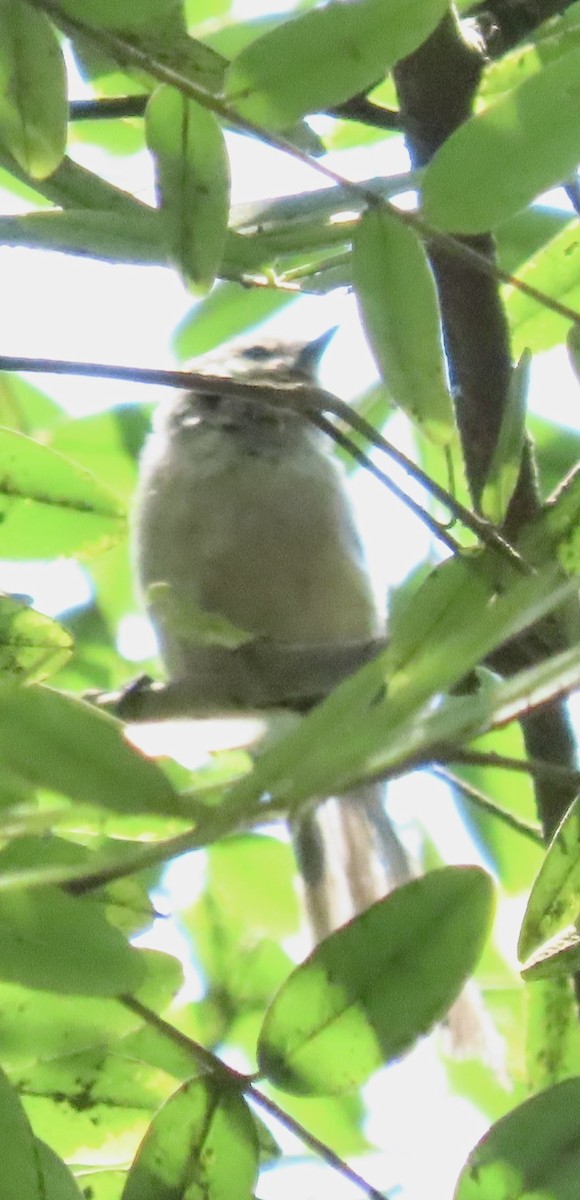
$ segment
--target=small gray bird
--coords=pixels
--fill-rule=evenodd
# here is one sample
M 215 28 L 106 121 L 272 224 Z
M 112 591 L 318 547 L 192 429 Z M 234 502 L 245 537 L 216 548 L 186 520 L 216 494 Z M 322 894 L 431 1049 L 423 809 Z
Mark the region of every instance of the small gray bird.
M 161 654 L 170 681 L 187 681 L 188 695 L 202 705 L 224 710 L 281 706 L 304 707 L 323 696 L 361 660 L 356 649 L 385 635 L 385 619 L 375 599 L 343 474 L 319 431 L 288 403 L 289 388 L 316 389 L 315 370 L 333 331 L 308 344 L 285 344 L 272 341 L 225 347 L 194 362 L 196 373 L 276 388 L 280 394 L 267 402 L 247 393 L 218 395 L 209 388 L 179 395 L 161 407 L 142 457 L 134 520 L 134 558 L 139 587 L 157 631 Z M 383 786 L 370 785 L 352 794 L 320 804 L 302 816 L 293 833 L 313 933 L 317 941 L 411 875 L 407 857 L 384 811 Z M 227 644 L 199 636 L 200 616 L 240 634 Z

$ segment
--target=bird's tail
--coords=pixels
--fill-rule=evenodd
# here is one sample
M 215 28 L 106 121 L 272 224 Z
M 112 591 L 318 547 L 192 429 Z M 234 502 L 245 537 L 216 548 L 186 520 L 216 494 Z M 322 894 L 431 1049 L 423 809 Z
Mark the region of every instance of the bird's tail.
M 409 881 L 415 873 L 405 850 L 384 809 L 384 783 L 365 785 L 352 793 L 325 802 L 312 811 L 302 816 L 294 832 L 295 853 L 303 882 L 307 913 L 315 941 L 319 942 L 340 926 L 400 885 Z

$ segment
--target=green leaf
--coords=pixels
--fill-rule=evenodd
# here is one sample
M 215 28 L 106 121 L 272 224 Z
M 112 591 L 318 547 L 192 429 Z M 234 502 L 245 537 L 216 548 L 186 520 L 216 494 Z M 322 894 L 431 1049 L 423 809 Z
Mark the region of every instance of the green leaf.
M 0 595 L 0 675 L 10 675 L 29 682 L 38 682 L 58 671 L 70 657 L 73 647 L 72 638 L 58 623 L 11 597 Z
M 522 212 L 500 224 L 495 232 L 498 261 L 503 269 L 513 274 L 520 273 L 527 260 L 536 256 L 543 246 L 570 224 L 569 214 L 538 205 Z M 550 311 L 534 306 L 546 319 L 551 316 Z M 511 289 L 507 288 L 505 294 L 511 294 Z
M 528 1088 L 535 1092 L 575 1075 L 580 1076 L 580 1028 L 575 996 L 568 977 L 562 977 L 535 981 L 534 986 L 526 989 L 526 1036 L 527 1064 L 526 1081 Z
M 354 238 L 353 278 L 366 329 L 384 380 L 394 400 L 435 442 L 449 443 L 454 435 L 454 419 L 451 399 L 446 385 L 438 306 L 434 280 L 422 245 L 411 229 L 382 207 L 365 212 L 357 227 Z
M 258 1144 L 251 1112 L 238 1089 L 222 1084 L 214 1077 L 206 1076 L 186 1082 L 166 1103 L 155 1118 L 139 1150 L 124 1187 L 121 1200 L 193 1200 L 203 1196 L 207 1200 L 252 1200 L 258 1165 Z
M 29 213 L 23 216 L 0 217 L 0 237 L 4 243 L 89 256 L 105 261 L 155 265 L 167 265 L 169 256 L 165 226 L 159 213 L 155 210 L 143 208 L 135 204 L 133 211 L 113 211 L 86 209 Z
M 111 1046 L 120 1038 L 142 1026 L 142 1020 L 131 1011 L 120 1005 L 116 999 L 97 997 L 73 996 L 35 990 L 16 984 L 1 982 L 0 987 L 0 1040 L 3 1062 L 12 1072 L 95 1048 Z M 136 995 L 143 1004 L 162 1013 L 182 985 L 182 970 L 176 959 L 157 951 L 139 950 L 139 955 L 146 978 Z
M 0 429 L 0 453 L 2 464 L 0 475 L 0 557 L 11 559 L 47 558 L 67 554 L 88 555 L 102 552 L 122 537 L 125 531 L 125 511 L 122 503 L 109 488 L 95 479 L 89 472 L 47 447 L 12 430 Z
M 137 478 L 137 459 L 150 428 L 150 414 L 148 405 L 125 404 L 117 406 L 99 414 L 67 420 L 57 428 L 51 439 L 51 447 L 101 478 L 113 477 L 117 494 L 127 501 L 132 500 Z
M 87 804 L 96 805 L 122 813 L 153 813 L 177 816 L 181 813 L 179 798 L 158 766 L 129 745 L 124 738 L 121 725 L 109 716 L 81 700 L 38 686 L 19 687 L 13 683 L 5 682 L 0 685 L 0 752 L 5 768 L 22 780 L 36 786 L 41 786 Z
M 178 325 L 173 338 L 173 347 L 180 361 L 198 356 L 253 328 L 272 315 L 294 302 L 295 298 L 291 293 L 263 287 L 245 287 L 235 282 L 222 282 L 217 285 L 203 302 L 197 304 Z
M 258 929 L 279 938 L 295 933 L 299 922 L 299 907 L 295 889 L 295 863 L 291 848 L 272 837 L 249 835 L 242 837 L 230 838 L 209 848 L 208 855 L 208 884 L 214 901 L 230 919 L 237 918 L 247 930 Z
M 0 141 L 32 179 L 43 179 L 55 170 L 64 156 L 68 118 L 66 73 L 61 48 L 52 27 L 46 15 L 23 0 L 2 0 L 0 7 Z
M 580 1078 L 574 1078 L 561 1083 L 535 1096 L 511 1112 L 492 1127 L 471 1153 L 463 1170 L 453 1200 L 544 1200 L 577 1200 L 580 1171 Z
M 333 3 L 284 22 L 247 46 L 234 60 L 226 76 L 226 100 L 244 117 L 271 128 L 285 129 L 300 117 L 334 106 L 379 82 L 399 59 L 411 53 L 434 29 L 447 7 L 443 0 L 360 0 L 349 4 Z
M 44 1200 L 45 1195 L 36 1141 L 19 1098 L 0 1068 L 0 1128 L 2 1132 L 2 1171 L 0 1175 L 0 1200 Z
M 225 245 L 229 207 L 229 164 L 221 127 L 213 114 L 173 88 L 162 86 L 150 98 L 146 113 L 146 134 L 148 146 L 155 155 L 157 183 L 161 209 L 166 220 L 172 253 L 185 277 L 203 290 L 209 290 L 220 265 Z
M 557 568 L 547 567 L 533 576 L 510 579 L 495 557 L 487 555 L 447 561 L 434 571 L 413 598 L 392 637 L 387 651 L 342 684 L 284 738 L 264 751 L 251 774 L 234 786 L 231 794 L 240 808 L 266 794 L 295 808 L 301 801 L 314 796 L 339 794 L 368 775 L 397 768 L 411 756 L 416 761 L 431 753 L 432 745 L 469 739 L 489 728 L 496 714 L 523 697 L 529 700 L 577 680 L 580 649 L 576 644 L 572 651 L 473 697 L 450 698 L 433 709 L 431 699 L 452 687 L 496 647 L 572 596 L 576 585 L 561 583 Z
M 503 524 L 519 476 L 525 433 L 531 359 L 530 351 L 525 351 L 512 372 L 507 400 L 482 497 L 481 505 L 483 514 L 489 521 L 498 526 Z
M 195 603 L 190 594 L 179 590 L 164 582 L 150 584 L 146 594 L 147 608 L 152 613 L 154 626 L 182 639 L 191 645 L 202 646 L 215 646 L 232 650 L 256 640 L 256 634 L 240 628 L 219 613 L 212 612 Z
M 154 28 L 175 14 L 181 14 L 182 8 L 181 0 L 140 0 L 137 6 L 133 0 L 92 0 L 88 6 L 85 0 L 59 0 L 59 8 L 62 13 L 89 25 L 101 28 L 126 32 L 140 32 L 145 25 Z
M 36 1139 L 35 1146 L 37 1158 L 42 1184 L 42 1190 L 40 1194 L 42 1200 L 83 1200 L 83 1195 L 79 1189 L 72 1173 L 68 1167 L 49 1145 L 40 1139 Z
M 525 960 L 544 942 L 556 935 L 577 918 L 580 912 L 580 797 L 577 797 L 563 819 L 551 843 L 530 894 L 518 943 L 518 954 L 521 960 Z
M 56 888 L 46 888 L 41 891 L 13 893 L 0 896 L 0 978 L 29 987 L 69 994 L 101 996 L 112 996 L 135 990 L 144 979 L 144 969 L 139 952 L 129 945 L 124 936 L 106 920 L 101 902 L 92 897 L 74 897 Z
M 394 891 L 320 944 L 283 985 L 266 1015 L 258 1047 L 259 1068 L 277 1087 L 300 1094 L 324 1094 L 349 1090 L 364 1082 L 377 1067 L 401 1055 L 448 1010 L 477 963 L 493 917 L 493 888 L 490 878 L 478 868 L 445 867 Z
M 580 235 L 576 218 L 538 249 L 518 271 L 518 277 L 526 284 L 550 296 L 576 311 L 580 308 Z M 543 305 L 517 288 L 507 286 L 503 292 L 515 351 L 518 355 L 527 346 L 534 353 L 549 349 L 565 340 L 570 323 L 569 319 Z
M 518 541 L 518 547 L 526 560 L 536 565 L 548 562 L 557 558 L 562 569 L 570 576 L 580 575 L 580 470 L 577 465 L 560 484 L 553 496 L 545 503 L 537 517 L 524 527 Z
M 577 88 L 580 71 L 580 47 L 564 55 L 532 76 L 490 108 L 466 121 L 443 144 L 424 171 L 422 193 L 422 215 L 431 226 L 461 234 L 472 234 L 489 230 L 533 201 L 536 196 L 572 174 L 580 158 L 580 134 L 576 111 Z

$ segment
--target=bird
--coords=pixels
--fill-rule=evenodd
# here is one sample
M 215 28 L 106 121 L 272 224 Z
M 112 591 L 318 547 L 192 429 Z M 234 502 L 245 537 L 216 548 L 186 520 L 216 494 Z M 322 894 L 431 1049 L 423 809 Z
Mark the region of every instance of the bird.
M 303 407 L 292 402 L 297 393 L 316 402 L 318 365 L 335 329 L 313 340 L 300 342 L 266 338 L 222 346 L 194 360 L 195 386 L 161 404 L 141 457 L 132 525 L 133 559 L 138 588 L 157 633 L 160 653 L 169 681 L 187 687 L 189 699 L 219 711 L 287 707 L 303 711 L 322 698 L 362 659 L 363 649 L 385 638 L 385 607 L 377 600 L 343 469 L 332 452 L 331 441 L 313 425 Z M 340 797 L 318 797 L 292 821 L 292 836 L 313 938 L 316 943 L 414 874 L 409 858 L 387 814 L 383 784 L 372 782 Z

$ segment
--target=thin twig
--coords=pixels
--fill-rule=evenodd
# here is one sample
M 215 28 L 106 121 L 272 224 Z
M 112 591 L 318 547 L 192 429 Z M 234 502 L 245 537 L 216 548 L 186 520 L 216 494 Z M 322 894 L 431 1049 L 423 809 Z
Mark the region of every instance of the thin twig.
M 133 367 L 66 360 L 35 359 L 18 356 L 0 356 L 0 371 L 12 371 L 72 375 L 179 388 L 190 391 L 210 391 L 215 395 L 237 399 L 243 391 L 254 400 L 280 405 L 282 394 L 288 406 L 295 407 L 316 424 L 323 420 L 320 410 L 329 411 L 346 422 L 369 442 L 385 453 L 439 501 L 486 545 L 495 550 L 521 570 L 529 570 L 518 552 L 492 525 L 464 506 L 433 480 L 350 406 L 322 389 L 305 389 L 303 383 L 296 386 L 260 383 L 197 372 Z M 454 552 L 459 545 L 446 535 L 442 527 L 433 520 L 399 489 L 397 493 Z M 397 486 L 373 465 L 372 472 L 394 492 Z M 340 442 L 340 432 L 325 422 L 326 432 Z M 365 457 L 364 465 L 369 469 L 369 460 Z M 360 453 L 357 449 L 355 456 L 361 462 Z
M 191 1056 L 195 1063 L 230 1087 L 234 1086 L 261 1108 L 277 1119 L 330 1166 L 357 1187 L 370 1200 L 384 1200 L 384 1196 L 318 1138 L 255 1086 L 250 1076 L 241 1074 L 193 1039 L 189 1037 L 131 995 L 119 996 L 119 1001 L 123 1006 L 137 1015 L 147 1024 Z
M 452 536 L 428 511 L 423 508 L 384 472 L 373 461 L 355 442 L 323 416 L 312 416 L 313 423 L 330 437 L 340 446 L 348 452 L 352 458 L 371 474 L 424 523 L 433 535 L 455 554 L 461 552 L 461 546 Z
M 481 810 L 504 824 L 515 832 L 525 837 L 538 845 L 543 845 L 542 833 L 539 826 L 528 822 L 507 811 L 497 804 L 481 790 L 446 768 L 434 765 L 431 769 L 431 773 L 462 793 L 468 801 Z
M 445 749 L 441 751 L 441 759 L 445 758 L 445 762 L 462 765 L 518 772 L 558 783 L 567 782 L 576 783 L 580 789 L 580 772 L 568 767 L 537 758 L 530 758 L 522 759 L 493 752 L 484 752 L 454 747 L 449 747 L 447 758 Z

